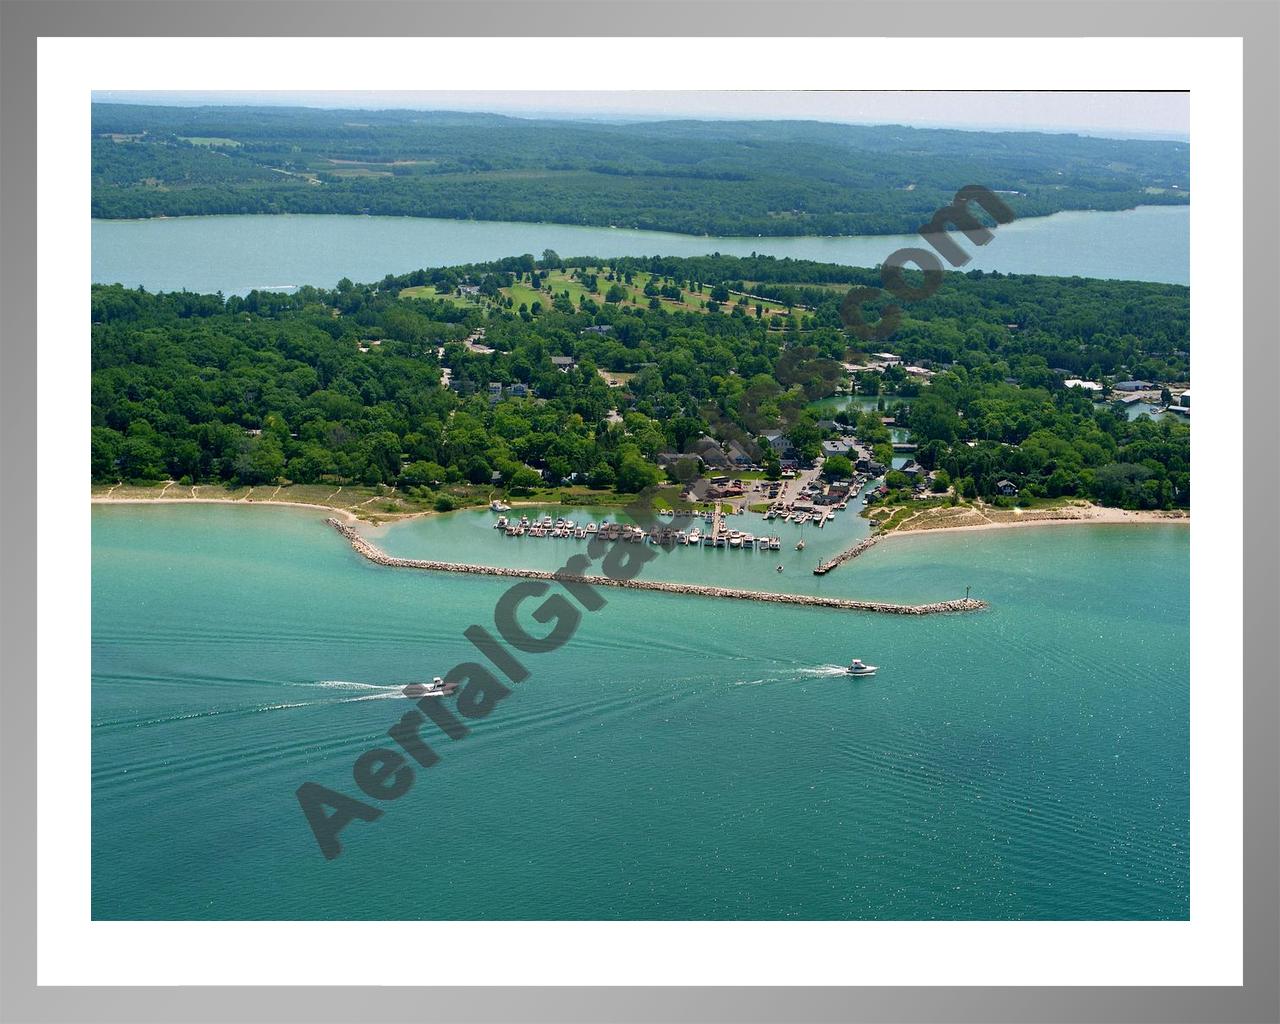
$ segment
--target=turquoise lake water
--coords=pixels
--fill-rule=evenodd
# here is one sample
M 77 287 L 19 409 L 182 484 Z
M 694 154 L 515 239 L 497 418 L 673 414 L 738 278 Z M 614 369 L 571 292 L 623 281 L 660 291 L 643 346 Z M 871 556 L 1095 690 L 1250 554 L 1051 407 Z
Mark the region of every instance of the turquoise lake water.
M 328 215 L 259 215 L 92 221 L 92 281 L 150 289 L 243 294 L 253 289 L 290 288 L 305 284 L 332 288 L 343 276 L 362 283 L 426 267 L 486 261 L 552 248 L 564 256 L 695 256 L 714 252 L 743 256 L 756 253 L 866 267 L 879 266 L 895 249 L 921 245 L 920 236 L 764 237 L 717 238 L 644 231 L 565 225 Z M 1026 218 L 998 228 L 987 247 L 964 246 L 973 259 L 962 269 L 1181 283 L 1189 283 L 1189 206 L 1155 206 L 1115 212 L 1072 211 L 1041 218 Z
M 461 633 L 474 622 L 493 628 L 492 608 L 513 581 L 388 569 L 364 561 L 314 512 L 267 508 L 123 506 L 93 509 L 93 915 L 99 919 L 744 919 L 1144 919 L 1188 917 L 1189 531 L 1185 526 L 1057 527 L 892 538 L 821 580 L 808 573 L 826 545 L 841 546 L 860 528 L 850 512 L 811 539 L 803 555 L 677 549 L 646 566 L 645 578 L 709 580 L 909 602 L 959 596 L 967 585 L 993 605 L 987 613 L 911 618 L 612 590 L 560 651 L 521 656 L 532 674 L 462 741 L 430 740 L 442 758 L 376 821 L 349 826 L 340 858 L 322 858 L 293 794 L 307 780 L 357 795 L 351 764 L 413 706 L 397 689 L 478 656 Z M 497 537 L 490 513 L 467 512 L 368 531 L 387 550 L 483 562 L 550 566 L 582 543 Z M 853 681 L 834 673 L 854 655 L 882 666 L 876 679 Z

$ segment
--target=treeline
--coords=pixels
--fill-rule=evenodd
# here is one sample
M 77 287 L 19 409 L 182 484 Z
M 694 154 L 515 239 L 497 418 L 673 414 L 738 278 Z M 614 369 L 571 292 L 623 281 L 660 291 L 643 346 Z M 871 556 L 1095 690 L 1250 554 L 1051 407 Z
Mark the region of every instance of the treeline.
M 975 181 L 1000 191 L 1019 216 L 1038 216 L 1068 209 L 1122 209 L 1145 203 L 1185 203 L 1188 195 L 1189 147 L 1183 143 L 1126 141 L 1034 133 L 998 133 L 796 122 L 668 122 L 618 125 L 410 111 L 330 111 L 278 108 L 179 108 L 94 104 L 92 214 L 103 218 L 252 213 L 377 214 L 620 226 L 695 234 L 788 236 L 912 232 L 950 201 L 958 187 Z
M 962 497 L 998 498 L 1000 481 L 1010 481 L 1022 496 L 1041 497 L 1083 496 L 1105 505 L 1136 509 L 1165 509 L 1190 506 L 1190 425 L 1165 416 L 1157 421 L 1145 416 L 1129 421 L 1124 408 L 1098 407 L 1079 389 L 1052 390 L 1010 386 L 991 373 L 956 370 L 935 378 L 909 406 L 906 421 L 918 446 L 915 458 L 928 470 L 941 470 Z
M 907 362 L 975 367 L 998 364 L 1004 375 L 1029 385 L 1050 386 L 1065 374 L 1099 380 L 1106 377 L 1178 382 L 1189 380 L 1189 288 L 1181 285 L 974 271 L 946 273 L 941 287 L 928 299 L 904 302 L 902 323 L 890 342 L 853 347 L 892 350 Z M 841 320 L 840 305 L 849 287 L 880 285 L 879 271 L 770 256 L 627 257 L 604 261 L 596 257 L 563 257 L 547 251 L 540 260 L 528 254 L 487 263 L 419 271 L 387 278 L 383 286 L 436 285 L 450 289 L 465 280 L 487 284 L 491 290 L 531 276 L 540 267 L 586 270 L 606 265 L 616 277 L 639 271 L 709 296 L 717 284 L 743 305 L 725 307 L 749 314 L 752 300 L 740 300 L 743 293 L 766 297 L 793 308 L 804 331 L 805 343 L 818 346 L 826 357 L 843 358 L 852 343 Z M 605 343 L 595 352 L 601 366 L 615 370 L 634 369 L 634 352 Z
M 783 330 L 770 326 L 743 295 L 731 301 L 736 284 L 868 273 L 767 259 L 566 260 L 551 252 L 288 294 L 253 292 L 243 298 L 93 287 L 92 463 L 94 479 L 391 484 L 430 496 L 454 484 L 493 485 L 518 493 L 546 484 L 574 481 L 630 493 L 659 479 L 659 454 L 689 452 L 708 435 L 762 453 L 761 434 L 782 428 L 805 453 L 816 454 L 822 437 L 813 401 L 828 396 L 849 379 L 840 362 L 857 354 L 839 322 L 840 288 L 811 288 L 813 306 L 795 309 Z M 931 445 L 922 455 L 982 489 L 1001 475 L 1112 501 L 1150 501 L 1149 479 L 1171 503 L 1187 492 L 1174 457 L 1133 447 L 1146 425 L 1129 425 L 1065 390 L 1039 349 L 1048 345 L 1082 358 L 1114 343 L 1143 363 L 1150 345 L 1185 344 L 1186 288 L 1144 284 L 953 274 L 904 330 L 903 347 L 929 336 L 936 347 L 960 330 L 954 359 L 931 362 L 941 375 L 925 392 L 900 369 L 857 378 L 863 390 L 886 390 L 909 405 L 912 431 Z M 653 287 L 726 296 L 718 311 L 668 312 L 605 301 L 612 283 L 643 270 Z M 1044 430 L 1074 452 L 1073 458 L 1026 462 L 1017 452 L 1046 442 Z M 1131 472 L 1141 500 L 1123 489 L 1104 492 L 1106 465 L 1147 466 Z M 586 294 L 557 293 L 544 272 L 576 269 Z M 493 299 L 481 306 L 451 301 L 460 282 L 480 285 Z M 542 296 L 532 307 L 507 301 L 501 291 L 519 280 Z M 1010 331 L 1004 319 L 1012 306 L 1038 316 L 1036 325 Z M 609 388 L 598 369 L 630 375 L 624 388 Z M 879 424 L 867 424 L 864 439 L 877 446 L 888 440 Z M 941 428 L 927 417 L 941 403 L 948 413 Z

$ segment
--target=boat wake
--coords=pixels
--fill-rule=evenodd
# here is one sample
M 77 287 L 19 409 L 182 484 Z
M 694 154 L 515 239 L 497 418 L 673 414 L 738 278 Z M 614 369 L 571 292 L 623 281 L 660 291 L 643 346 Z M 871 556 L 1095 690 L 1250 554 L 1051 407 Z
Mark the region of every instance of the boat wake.
M 804 668 L 797 670 L 800 675 L 815 677 L 824 677 L 839 676 L 847 674 L 847 666 L 841 665 L 823 665 L 810 668 Z
M 733 686 L 755 686 L 776 683 L 795 682 L 805 679 L 839 677 L 847 674 L 846 667 L 841 665 L 821 665 L 817 666 L 790 668 L 781 668 L 770 673 L 765 677 L 754 679 L 741 679 L 733 682 Z
M 298 685 L 341 691 L 365 691 L 359 695 L 323 702 L 324 703 L 345 703 L 385 699 L 412 699 L 403 693 L 404 684 L 374 684 L 343 680 L 324 680 L 313 683 L 303 683 Z

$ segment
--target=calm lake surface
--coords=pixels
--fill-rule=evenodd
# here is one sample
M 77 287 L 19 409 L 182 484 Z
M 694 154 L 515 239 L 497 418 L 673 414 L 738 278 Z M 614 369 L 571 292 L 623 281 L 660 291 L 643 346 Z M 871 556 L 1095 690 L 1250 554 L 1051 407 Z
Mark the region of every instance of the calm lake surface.
M 254 289 L 287 289 L 306 284 L 331 287 L 344 277 L 364 283 L 421 268 L 484 261 L 552 249 L 564 256 L 692 256 L 717 252 L 730 255 L 769 254 L 856 266 L 875 267 L 899 247 L 922 245 L 919 236 L 880 236 L 768 238 L 716 238 L 608 228 L 414 218 L 313 215 L 257 215 L 93 222 L 92 281 L 152 289 L 242 294 Z M 973 257 L 965 269 L 1181 283 L 1189 283 L 1189 207 L 1150 207 L 1118 212 L 1066 212 L 1043 218 L 1027 218 L 999 228 L 986 248 L 966 247 Z
M 512 581 L 388 569 L 365 562 L 316 513 L 276 508 L 95 506 L 93 511 L 93 916 L 100 919 L 1188 918 L 1189 532 L 1184 526 L 1040 528 L 892 538 L 823 579 L 808 574 L 814 561 L 864 528 L 850 510 L 794 553 L 795 528 L 741 516 L 745 529 L 784 535 L 782 553 L 677 549 L 646 566 L 646 579 L 694 579 L 904 601 L 960 596 L 966 585 L 993 604 L 986 614 L 916 619 L 613 590 L 560 651 L 523 657 L 532 674 L 461 742 L 432 741 L 442 758 L 375 822 L 351 825 L 338 860 L 322 859 L 293 794 L 307 780 L 356 794 L 350 768 L 412 705 L 397 689 L 477 657 L 461 633 L 474 622 L 492 627 L 492 607 Z M 552 568 L 582 543 L 498 537 L 489 513 L 468 512 L 368 530 L 389 551 Z M 875 680 L 852 681 L 835 673 L 854 655 L 882 666 Z

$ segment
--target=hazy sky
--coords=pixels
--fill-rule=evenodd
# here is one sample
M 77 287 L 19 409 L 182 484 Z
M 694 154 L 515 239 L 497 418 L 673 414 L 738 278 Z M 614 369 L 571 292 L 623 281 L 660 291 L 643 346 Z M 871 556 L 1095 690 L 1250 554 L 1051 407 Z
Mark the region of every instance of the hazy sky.
M 1189 138 L 1189 93 L 1002 92 L 820 92 L 776 91 L 662 92 L 656 91 L 528 92 L 362 92 L 336 91 L 332 92 L 169 92 L 159 93 L 99 92 L 94 98 L 102 101 L 196 104 L 290 105 L 368 109 L 410 108 L 415 109 L 488 111 L 518 115 L 609 119 L 665 117 L 799 119 L 868 124 L 893 123 L 932 127 L 1038 130 L 1140 138 Z

